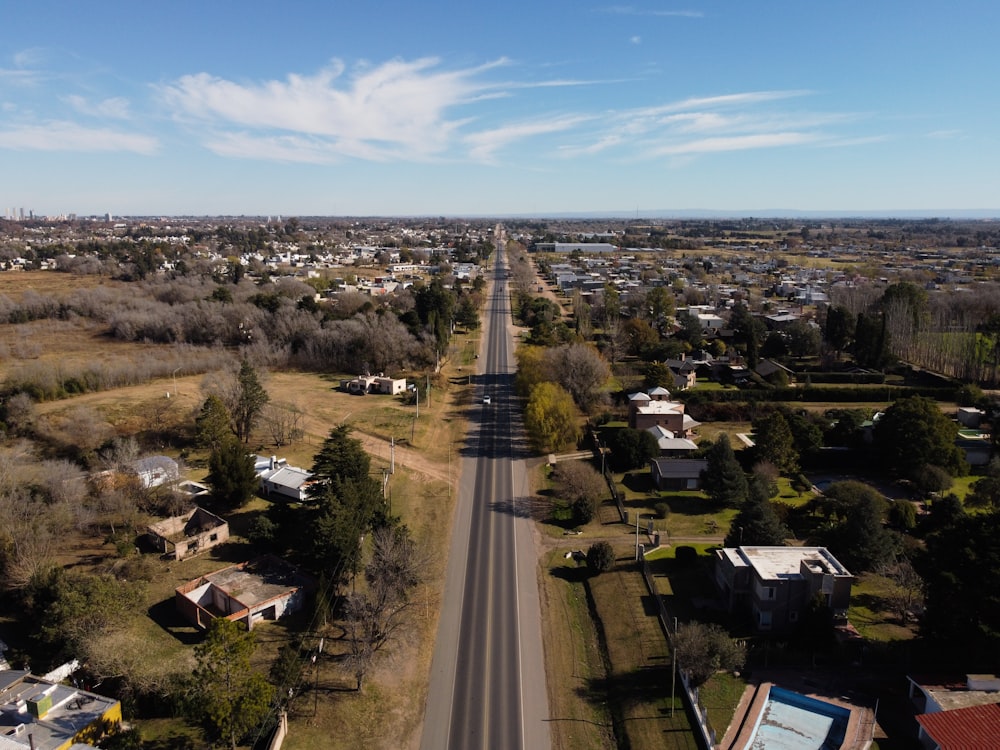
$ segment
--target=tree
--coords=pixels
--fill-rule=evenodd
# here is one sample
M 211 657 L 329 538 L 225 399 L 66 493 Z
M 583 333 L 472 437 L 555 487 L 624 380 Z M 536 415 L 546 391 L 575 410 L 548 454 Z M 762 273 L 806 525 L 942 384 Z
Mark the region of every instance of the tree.
M 209 467 L 208 482 L 212 489 L 211 496 L 218 507 L 228 510 L 239 509 L 253 497 L 259 484 L 253 456 L 247 453 L 243 445 L 235 439 L 230 437 L 213 450 L 209 458 Z
M 588 463 L 581 461 L 568 461 L 558 463 L 553 473 L 553 478 L 557 485 L 558 494 L 573 510 L 575 520 L 580 524 L 587 524 L 595 517 L 599 503 L 606 496 L 608 489 L 603 476 Z
M 577 411 L 572 397 L 563 387 L 556 383 L 543 382 L 533 388 L 527 402 L 524 419 L 525 428 L 534 447 L 541 452 L 556 452 L 574 447 L 579 440 L 580 430 L 577 421 Z
M 748 308 L 742 304 L 738 304 L 733 308 L 729 323 L 734 332 L 734 340 L 743 348 L 747 362 L 747 366 L 751 369 L 755 369 L 759 361 L 760 351 L 760 342 L 763 336 L 763 324 L 752 316 Z
M 854 335 L 855 321 L 854 315 L 846 308 L 841 306 L 836 306 L 828 308 L 824 332 L 826 340 L 836 353 L 838 360 L 840 355 L 849 345 Z
M 370 478 L 371 462 L 359 439 L 351 437 L 352 430 L 350 425 L 342 423 L 333 428 L 314 458 L 312 473 L 315 480 L 309 489 L 309 495 L 315 497 L 324 494 L 326 486 L 344 480 L 362 481 Z
M 214 451 L 232 434 L 231 427 L 231 415 L 220 397 L 211 393 L 206 399 L 196 420 L 196 440 L 199 445 Z
M 345 608 L 351 639 L 351 661 L 355 674 L 357 690 L 361 690 L 364 678 L 376 653 L 388 644 L 398 631 L 408 623 L 407 613 L 413 603 L 411 596 L 414 589 L 422 582 L 427 562 L 422 558 L 406 526 L 383 526 L 374 531 L 372 557 L 365 569 L 366 591 L 349 595 Z
M 267 392 L 262 385 L 255 369 L 244 359 L 237 374 L 235 387 L 232 400 L 229 409 L 234 432 L 239 440 L 245 443 L 249 442 L 250 435 L 264 406 L 269 402 L 270 398 Z
M 2 405 L 3 413 L 3 421 L 12 432 L 17 435 L 29 435 L 33 430 L 37 420 L 37 411 L 35 403 L 29 394 L 22 391 L 9 396 Z
M 787 527 L 780 521 L 769 499 L 765 480 L 755 474 L 750 480 L 747 498 L 732 522 L 729 532 L 724 541 L 725 547 L 747 546 L 786 546 L 786 540 L 791 534 Z
M 821 343 L 821 335 L 818 327 L 805 320 L 800 319 L 793 322 L 787 327 L 787 335 L 788 351 L 791 356 L 798 358 L 811 357 L 819 354 Z
M 702 478 L 703 489 L 714 503 L 726 507 L 738 507 L 747 500 L 748 488 L 746 476 L 733 451 L 727 433 L 720 433 L 706 455 L 707 466 Z
M 779 411 L 775 411 L 753 422 L 755 448 L 754 452 L 757 459 L 763 461 L 768 461 L 776 466 L 785 474 L 795 474 L 798 470 L 798 453 L 795 447 L 794 438 L 786 417 Z
M 670 291 L 665 286 L 654 286 L 646 294 L 646 309 L 653 327 L 657 330 L 658 334 L 662 336 L 667 325 L 674 311 L 674 300 Z
M 898 536 L 885 526 L 888 504 L 884 497 L 873 488 L 860 482 L 852 481 L 833 482 L 825 491 L 826 512 L 836 520 L 819 534 L 843 563 L 854 572 L 873 571 L 893 560 L 899 549 Z
M 293 404 L 283 404 L 269 403 L 263 410 L 261 414 L 262 421 L 275 446 L 281 446 L 300 439 L 304 433 L 302 426 L 303 411 Z
M 479 330 L 480 325 L 480 320 L 478 306 L 473 296 L 469 294 L 466 294 L 461 297 L 456 315 L 456 323 L 462 326 L 469 331 Z
M 629 318 L 622 326 L 622 335 L 626 343 L 626 349 L 630 354 L 641 356 L 649 348 L 655 346 L 660 339 L 655 330 L 646 320 L 639 318 Z
M 192 680 L 197 699 L 194 709 L 198 718 L 205 722 L 210 729 L 233 750 L 237 749 L 237 743 L 260 725 L 266 716 L 272 701 L 274 690 L 263 675 L 252 668 L 251 661 L 256 649 L 254 634 L 241 622 L 237 623 L 221 617 L 212 620 L 203 643 L 195 648 L 196 665 Z
M 999 666 L 1000 640 L 1000 512 L 987 512 L 959 516 L 936 532 L 928 536 L 926 552 L 916 560 L 917 569 L 926 582 L 926 610 L 921 622 L 921 631 L 949 661 L 949 667 L 959 670 L 984 667 L 993 671 Z
M 697 315 L 685 310 L 678 315 L 678 322 L 680 329 L 675 336 L 689 343 L 692 349 L 701 349 L 704 343 L 704 330 L 700 320 Z
M 923 608 L 925 588 L 924 582 L 910 561 L 903 559 L 881 568 L 880 573 L 889 583 L 889 590 L 885 597 L 903 625 L 907 625 L 913 614 Z
M 676 652 L 678 667 L 687 673 L 692 686 L 698 687 L 720 670 L 732 671 L 741 669 L 746 662 L 746 648 L 731 638 L 721 626 L 694 621 L 682 625 L 678 628 L 673 640 L 673 647 Z
M 628 428 L 622 428 L 608 432 L 607 442 L 613 464 L 619 471 L 627 471 L 645 467 L 651 459 L 659 455 L 659 445 L 655 437 L 647 431 Z
M 942 412 L 934 400 L 921 396 L 911 396 L 898 400 L 886 410 L 874 427 L 874 448 L 887 469 L 909 479 L 915 479 L 923 466 L 937 465 L 954 476 L 964 475 L 968 468 L 960 448 L 955 443 L 958 432 L 957 425 Z
M 529 396 L 533 387 L 542 382 L 553 379 L 548 376 L 548 367 L 545 356 L 546 351 L 543 347 L 526 345 L 517 347 L 515 354 L 518 366 L 515 378 L 515 387 L 518 394 L 524 397 Z
M 589 547 L 586 556 L 587 565 L 590 570 L 597 574 L 608 571 L 614 566 L 615 560 L 615 554 L 612 545 L 606 541 L 599 541 Z
M 547 351 L 546 356 L 547 370 L 554 375 L 554 379 L 568 391 L 578 406 L 586 412 L 601 401 L 604 394 L 603 390 L 611 374 L 607 363 L 597 350 L 590 345 L 577 343 L 564 345 Z
M 854 356 L 859 366 L 877 369 L 883 369 L 888 365 L 892 358 L 889 351 L 889 335 L 886 329 L 884 317 L 874 313 L 859 313 L 856 319 L 854 337 Z

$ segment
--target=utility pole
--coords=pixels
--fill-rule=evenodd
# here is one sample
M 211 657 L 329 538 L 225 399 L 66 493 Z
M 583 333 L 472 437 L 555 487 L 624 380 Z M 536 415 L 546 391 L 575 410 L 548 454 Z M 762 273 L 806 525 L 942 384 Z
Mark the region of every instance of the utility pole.
M 390 474 L 394 474 L 394 437 L 390 437 Z
M 676 649 L 674 645 L 676 641 L 677 625 L 677 617 L 674 617 L 673 625 L 674 625 L 673 631 L 674 639 L 671 643 L 672 667 L 672 680 L 671 703 L 671 719 L 674 715 L 675 705 L 676 679 Z

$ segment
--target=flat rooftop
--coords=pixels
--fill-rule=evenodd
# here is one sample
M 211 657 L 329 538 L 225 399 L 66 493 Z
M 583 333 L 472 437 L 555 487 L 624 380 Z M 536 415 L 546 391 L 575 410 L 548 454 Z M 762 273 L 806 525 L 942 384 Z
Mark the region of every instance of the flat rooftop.
M 737 548 L 729 548 L 721 550 L 735 567 L 746 566 L 753 567 L 762 579 L 778 579 L 801 578 L 801 564 L 804 562 L 819 574 L 846 576 L 851 575 L 843 565 L 824 547 L 741 546 Z
M 32 734 L 35 750 L 55 750 L 66 745 L 77 733 L 94 723 L 117 704 L 116 700 L 61 684 L 49 682 L 31 675 L 25 670 L 0 670 L 0 736 L 9 741 L 4 746 L 13 745 L 22 748 L 29 748 L 28 733 Z M 45 692 L 51 697 L 52 706 L 40 720 L 29 714 L 25 701 L 40 697 Z M 13 735 L 14 729 L 23 724 L 24 728 L 19 735 Z
M 246 565 L 243 569 L 235 566 L 203 576 L 201 580 L 214 585 L 248 609 L 256 605 L 282 595 L 303 585 L 303 578 L 294 567 L 278 560 L 265 558 Z

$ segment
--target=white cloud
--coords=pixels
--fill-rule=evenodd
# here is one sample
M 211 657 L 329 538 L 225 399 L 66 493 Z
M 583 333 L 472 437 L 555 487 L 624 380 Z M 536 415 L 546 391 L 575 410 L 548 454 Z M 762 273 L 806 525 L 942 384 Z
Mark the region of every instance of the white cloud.
M 816 142 L 820 137 L 816 134 L 793 132 L 779 132 L 726 137 L 714 137 L 660 146 L 653 150 L 654 155 L 661 156 L 724 152 L 797 145 Z
M 502 127 L 479 132 L 466 137 L 465 141 L 470 148 L 469 154 L 475 159 L 482 161 L 491 161 L 496 151 L 516 141 L 540 135 L 567 131 L 593 118 L 582 115 L 566 115 L 561 117 L 507 125 Z
M 66 96 L 64 100 L 80 113 L 93 117 L 117 119 L 130 119 L 129 103 L 127 99 L 120 97 L 114 97 L 95 102 L 90 101 L 81 96 L 75 95 Z
M 640 36 L 636 35 L 630 37 L 630 43 L 634 45 L 640 45 L 642 40 Z
M 0 148 L 20 150 L 98 152 L 131 152 L 146 155 L 154 154 L 160 148 L 157 139 L 143 135 L 122 132 L 104 128 L 88 128 L 69 121 L 50 121 L 43 124 L 19 126 L 0 131 Z
M 447 116 L 449 111 L 489 92 L 486 85 L 473 82 L 473 76 L 493 65 L 458 71 L 436 71 L 437 59 L 427 58 L 411 62 L 395 60 L 377 66 L 360 69 L 346 77 L 343 64 L 337 62 L 313 76 L 289 75 L 285 81 L 272 80 L 256 84 L 242 84 L 201 73 L 187 76 L 162 89 L 166 101 L 183 118 L 193 118 L 220 129 L 235 128 L 242 132 L 253 131 L 268 139 L 284 135 L 303 135 L 326 140 L 322 150 L 354 156 L 367 150 L 356 145 L 366 143 L 374 154 L 398 153 L 417 159 L 444 152 L 466 120 Z

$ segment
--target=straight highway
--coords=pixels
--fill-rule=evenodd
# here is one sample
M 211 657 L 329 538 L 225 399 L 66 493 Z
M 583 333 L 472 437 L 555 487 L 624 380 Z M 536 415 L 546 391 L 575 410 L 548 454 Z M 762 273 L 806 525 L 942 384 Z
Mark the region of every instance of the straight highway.
M 528 493 L 522 451 L 523 435 L 513 390 L 513 344 L 502 226 L 497 228 L 496 254 L 486 312 L 484 346 L 470 430 L 463 453 L 462 470 L 438 635 L 433 660 L 421 745 L 422 750 L 547 749 L 551 744 L 541 633 L 532 521 L 518 510 L 519 500 Z

